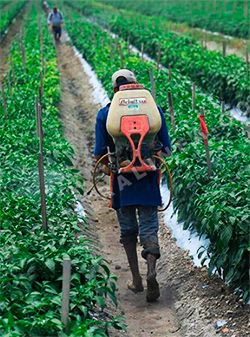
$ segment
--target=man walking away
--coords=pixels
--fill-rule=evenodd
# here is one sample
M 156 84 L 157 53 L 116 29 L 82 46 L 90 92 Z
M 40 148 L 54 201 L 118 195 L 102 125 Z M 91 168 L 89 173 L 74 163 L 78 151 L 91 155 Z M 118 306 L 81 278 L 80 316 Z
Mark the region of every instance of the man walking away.
M 60 40 L 62 29 L 61 27 L 63 23 L 63 18 L 62 14 L 58 11 L 57 7 L 54 7 L 52 12 L 49 14 L 48 19 L 48 24 L 51 25 L 54 36 L 56 42 L 59 42 Z
M 48 7 L 47 1 L 43 1 L 42 8 L 43 6 L 43 12 L 44 10 L 45 14 L 48 14 L 49 10 L 49 5 Z
M 159 286 L 156 277 L 156 262 L 160 255 L 160 250 L 158 240 L 158 222 L 157 207 L 162 204 L 159 185 L 160 171 L 148 172 L 139 179 L 133 173 L 123 174 L 114 174 L 112 180 L 112 208 L 116 209 L 121 231 L 121 241 L 125 250 L 132 275 L 132 282 L 128 283 L 128 288 L 134 292 L 139 292 L 143 291 L 143 285 L 141 276 L 139 270 L 138 260 L 136 247 L 138 234 L 140 238 L 140 242 L 143 247 L 142 256 L 147 262 L 148 269 L 147 276 L 147 293 L 146 297 L 148 302 L 155 301 L 160 295 Z M 112 138 L 108 133 L 106 126 L 110 103 L 98 112 L 96 122 L 96 132 L 95 155 L 97 160 L 107 153 L 107 148 L 114 149 L 114 143 Z M 120 90 L 120 86 L 137 83 L 134 73 L 126 69 L 121 69 L 113 74 L 112 79 L 113 88 L 115 93 Z M 167 155 L 171 155 L 171 144 L 164 116 L 162 110 L 158 107 L 162 122 L 161 128 L 157 135 L 158 140 L 161 145 L 158 150 Z M 104 166 L 103 170 L 107 175 L 110 169 L 103 162 Z M 119 118 L 119 112 L 116 117 Z M 120 185 L 119 182 L 124 181 Z

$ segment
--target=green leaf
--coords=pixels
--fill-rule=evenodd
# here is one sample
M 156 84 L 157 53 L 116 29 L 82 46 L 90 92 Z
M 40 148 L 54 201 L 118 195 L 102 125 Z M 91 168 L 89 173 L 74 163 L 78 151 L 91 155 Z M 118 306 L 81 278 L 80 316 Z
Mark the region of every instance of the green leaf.
M 55 270 L 55 264 L 54 260 L 50 259 L 47 259 L 45 262 L 45 264 L 50 271 L 54 272 Z

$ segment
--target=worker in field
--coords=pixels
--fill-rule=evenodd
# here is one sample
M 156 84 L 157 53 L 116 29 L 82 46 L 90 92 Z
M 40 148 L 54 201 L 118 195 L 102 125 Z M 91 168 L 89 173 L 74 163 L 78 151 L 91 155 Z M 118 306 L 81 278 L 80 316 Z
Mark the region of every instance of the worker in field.
M 54 7 L 52 12 L 49 14 L 48 19 L 48 23 L 51 27 L 54 37 L 56 42 L 59 42 L 61 37 L 62 30 L 63 18 L 62 14 L 60 12 L 57 7 Z
M 45 13 L 48 14 L 49 8 L 48 3 L 47 5 L 47 1 L 43 1 L 42 7 Z
M 146 297 L 148 302 L 155 301 L 160 295 L 159 287 L 156 277 L 156 263 L 160 256 L 160 252 L 158 240 L 158 230 L 159 226 L 157 209 L 162 203 L 159 184 L 160 178 L 159 170 L 155 170 L 151 172 L 133 172 L 121 174 L 110 170 L 111 166 L 106 159 L 102 161 L 103 166 L 102 171 L 111 176 L 112 184 L 112 207 L 116 210 L 121 233 L 120 240 L 125 250 L 132 275 L 132 281 L 128 283 L 128 288 L 135 293 L 144 291 L 141 275 L 139 271 L 137 252 L 137 241 L 139 235 L 141 247 L 143 247 L 142 256 L 147 262 L 147 292 Z M 110 117 L 114 97 L 112 103 L 107 105 L 98 112 L 96 120 L 96 133 L 95 154 L 97 161 L 109 151 L 109 153 L 117 153 L 118 149 L 108 131 L 107 126 L 107 121 Z M 162 110 L 156 106 L 150 93 L 149 94 L 154 104 L 160 119 L 160 126 L 154 144 L 156 153 L 161 152 L 166 155 L 171 155 L 171 145 L 165 120 Z M 112 78 L 112 82 L 114 93 L 122 93 L 122 90 L 138 84 L 134 73 L 126 69 L 120 69 L 113 74 Z M 140 115 L 140 106 L 147 106 L 147 98 L 143 97 L 139 97 L 142 91 L 138 91 L 138 98 L 130 100 L 129 98 L 121 99 L 115 109 L 112 113 L 115 113 L 113 120 L 109 123 L 111 127 L 116 123 L 120 126 L 119 108 L 123 107 L 129 104 L 128 108 L 137 109 L 138 115 Z M 131 164 L 131 153 L 126 159 L 126 153 L 123 152 L 123 158 L 120 164 L 122 167 Z

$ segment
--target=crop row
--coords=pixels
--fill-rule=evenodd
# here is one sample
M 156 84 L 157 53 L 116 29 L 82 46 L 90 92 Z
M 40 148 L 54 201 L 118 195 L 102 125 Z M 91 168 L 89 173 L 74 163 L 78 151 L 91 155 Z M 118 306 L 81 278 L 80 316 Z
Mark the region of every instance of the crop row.
M 27 2 L 27 0 L 21 0 L 17 1 L 11 1 L 13 2 L 6 4 L 7 3 L 3 3 L 3 7 L 4 6 L 8 5 L 7 11 L 6 8 L 1 9 L 0 24 L 0 41 L 1 41 L 6 32 L 7 29 L 10 24 L 15 17 L 21 10 L 25 5 Z
M 33 6 L 26 25 L 23 44 L 25 48 L 26 62 L 26 72 L 23 66 L 22 53 L 18 42 L 13 43 L 10 54 L 14 67 L 9 74 L 9 81 L 5 80 L 5 94 L 7 102 L 7 113 L 3 108 L 3 97 L 1 97 L 0 114 L 1 125 L 0 130 L 1 156 L 0 209 L 0 332 L 1 337 L 50 336 L 98 336 L 106 337 L 110 326 L 120 328 L 120 320 L 106 312 L 106 301 L 110 300 L 116 303 L 115 290 L 115 281 L 103 259 L 94 253 L 91 245 L 84 233 L 87 226 L 85 218 L 79 220 L 74 211 L 75 198 L 72 190 L 82 193 L 82 182 L 71 161 L 73 150 L 63 137 L 63 132 L 57 109 L 60 97 L 59 74 L 57 68 L 56 55 L 51 38 L 48 33 L 45 20 L 42 21 L 43 43 L 43 55 L 45 62 L 45 76 L 43 80 L 43 95 L 42 99 L 44 135 L 44 158 L 48 227 L 48 231 L 42 230 L 42 226 L 38 172 L 38 140 L 36 132 L 35 101 L 40 83 L 41 61 L 41 52 L 39 40 L 37 14 Z M 62 263 L 64 256 L 69 256 L 72 262 L 71 277 L 69 333 L 64 334 L 61 316 Z
M 9 4 L 9 1 L 7 0 L 2 0 L 0 4 L 0 9 L 2 9 Z
M 123 10 L 119 11 L 112 7 L 100 4 L 79 2 L 71 2 L 67 1 L 65 2 L 76 8 L 80 8 L 84 14 L 92 17 L 100 23 L 110 27 L 108 28 L 126 40 L 128 37 L 130 42 L 140 49 L 143 42 L 143 50 L 154 58 L 159 59 L 163 65 L 176 68 L 183 74 L 187 76 L 204 90 L 233 105 L 237 104 L 243 111 L 250 110 L 249 74 L 247 70 L 247 64 L 242 60 L 236 56 L 232 55 L 223 57 L 220 52 L 204 50 L 200 44 L 189 36 L 182 36 L 167 30 L 165 22 L 157 17 L 149 17 Z
M 178 1 L 173 0 L 171 1 L 160 1 L 156 2 L 153 0 L 139 0 L 135 1 L 111 0 L 102 0 L 102 2 L 109 3 L 120 8 L 132 9 L 137 12 L 143 13 L 147 15 L 155 15 L 162 16 L 170 20 L 177 22 L 183 22 L 188 24 L 192 27 L 197 27 L 204 28 L 209 30 L 243 38 L 249 38 L 249 15 L 250 9 L 248 0 L 220 1 L 215 0 L 211 1 L 184 0 Z
M 206 118 L 210 134 L 209 144 L 212 159 L 213 171 L 211 178 L 207 174 L 205 152 L 202 140 L 199 134 L 199 125 L 197 115 L 198 109 L 193 111 L 191 107 L 192 97 L 190 88 L 191 83 L 173 69 L 171 80 L 168 80 L 168 74 L 163 70 L 157 70 L 155 63 L 143 61 L 136 55 L 129 53 L 127 43 L 110 35 L 102 30 L 99 26 L 90 23 L 82 18 L 78 11 L 72 13 L 72 8 L 68 9 L 69 16 L 67 18 L 67 8 L 65 7 L 68 32 L 74 44 L 92 66 L 111 98 L 113 94 L 110 79 L 113 72 L 120 68 L 121 64 L 120 51 L 121 47 L 123 58 L 123 66 L 135 72 L 140 82 L 150 88 L 148 70 L 153 69 L 156 82 L 157 102 L 167 111 L 167 95 L 168 91 L 172 92 L 174 102 L 176 129 L 170 131 L 173 143 L 174 153 L 169 163 L 173 172 L 174 184 L 175 206 L 178 210 L 179 218 L 185 221 L 185 228 L 194 228 L 200 233 L 205 233 L 210 240 L 209 254 L 211 258 L 209 270 L 211 273 L 215 267 L 221 272 L 228 283 L 235 288 L 240 286 L 244 291 L 244 298 L 249 297 L 248 288 L 247 265 L 248 261 L 247 242 L 247 225 L 250 217 L 246 207 L 248 201 L 247 188 L 249 156 L 249 147 L 242 126 L 237 122 L 222 114 L 219 109 L 215 107 L 212 100 L 197 92 L 197 108 L 203 108 L 206 113 Z M 169 117 L 166 112 L 166 117 L 169 123 Z

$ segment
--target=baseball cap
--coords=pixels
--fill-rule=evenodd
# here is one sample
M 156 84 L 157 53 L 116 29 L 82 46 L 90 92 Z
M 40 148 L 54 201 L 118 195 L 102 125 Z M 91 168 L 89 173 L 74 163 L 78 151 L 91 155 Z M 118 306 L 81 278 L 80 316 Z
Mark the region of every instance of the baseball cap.
M 117 82 L 116 82 L 119 77 L 124 77 L 130 83 L 136 83 L 137 81 L 135 76 L 133 72 L 127 69 L 121 69 L 117 71 L 112 75 L 112 82 L 113 88 L 116 88 L 117 86 Z

